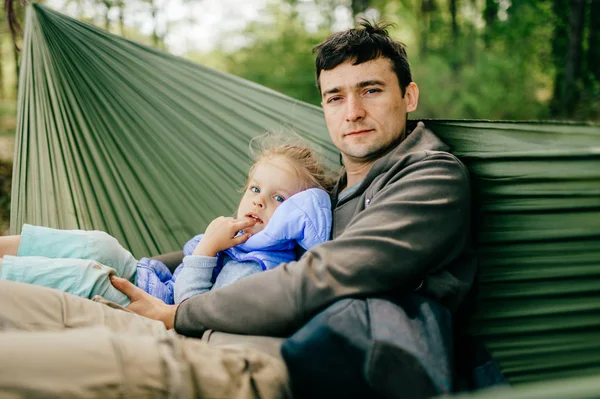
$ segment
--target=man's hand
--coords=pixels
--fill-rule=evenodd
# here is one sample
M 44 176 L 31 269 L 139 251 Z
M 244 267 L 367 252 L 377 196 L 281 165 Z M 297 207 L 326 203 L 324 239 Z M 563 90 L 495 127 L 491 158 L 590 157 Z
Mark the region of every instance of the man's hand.
M 131 302 L 126 308 L 142 316 L 163 322 L 167 329 L 174 328 L 175 315 L 178 305 L 168 305 L 159 299 L 152 296 L 134 285 L 127 280 L 116 276 L 111 276 L 110 279 L 113 286 L 130 298 Z
M 237 232 L 248 227 L 252 226 L 258 222 L 252 218 L 246 218 L 239 220 L 229 217 L 225 217 L 221 216 L 213 220 L 207 228 L 202 239 L 193 251 L 193 255 L 207 256 L 214 257 L 219 252 L 245 242 L 250 238 L 251 234 L 247 233 L 236 236 Z

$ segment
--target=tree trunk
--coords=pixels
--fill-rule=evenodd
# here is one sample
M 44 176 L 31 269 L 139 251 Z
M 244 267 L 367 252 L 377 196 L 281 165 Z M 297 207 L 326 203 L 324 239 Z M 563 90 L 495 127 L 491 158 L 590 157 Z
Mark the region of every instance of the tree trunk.
M 150 0 L 151 9 L 151 13 L 154 26 L 152 36 L 153 43 L 154 47 L 158 48 L 159 46 L 158 24 L 157 15 L 158 17 L 158 10 L 155 4 L 154 0 Z
M 119 21 L 119 25 L 120 35 L 124 37 L 125 37 L 124 19 L 125 9 L 125 2 L 121 0 L 118 4 L 119 15 L 118 19 Z
M 457 12 L 458 0 L 450 0 L 449 3 L 449 8 L 451 16 L 452 34 L 452 41 L 455 46 L 458 42 L 459 29 L 457 19 Z
M 8 28 L 13 42 L 13 53 L 15 64 L 15 93 L 18 93 L 19 77 L 19 52 L 18 37 L 22 32 L 22 24 L 18 21 L 23 21 L 25 7 L 15 7 L 14 1 L 6 0 L 4 10 L 6 15 Z M 6 90 L 6 87 L 2 88 Z
M 0 45 L 0 98 L 5 98 L 4 85 L 4 79 L 3 60 L 4 56 L 3 51 L 3 47 L 4 46 Z
M 429 48 L 429 44 L 428 42 L 430 26 L 431 18 L 431 13 L 435 8 L 435 4 L 434 0 L 421 0 L 421 6 L 420 10 L 421 16 L 421 20 L 420 25 L 421 29 L 420 34 L 420 52 L 423 59 L 427 55 Z
M 105 28 L 108 32 L 110 29 L 110 24 L 109 15 L 110 7 L 108 6 L 107 5 L 104 17 L 105 21 Z
M 355 17 L 360 13 L 366 11 L 369 5 L 369 0 L 351 0 L 351 9 L 353 17 Z
M 590 5 L 589 20 L 589 34 L 588 39 L 587 62 L 587 71 L 589 77 L 600 83 L 600 1 L 596 0 L 592 0 Z
M 20 70 L 19 59 L 19 52 L 16 47 L 17 46 L 13 46 L 13 50 L 15 66 L 16 79 L 15 80 L 15 93 L 18 93 L 19 83 Z
M 82 0 L 78 1 L 77 10 L 77 17 L 79 20 L 83 20 L 84 12 L 84 8 Z
M 561 105 L 563 96 L 562 89 L 562 84 L 564 77 L 565 58 L 567 53 L 568 43 L 570 9 L 568 0 L 553 0 L 553 13 L 555 17 L 554 26 L 554 30 L 552 42 L 552 57 L 555 70 L 553 97 L 550 104 L 550 112 L 553 117 L 558 117 L 562 115 Z
M 493 0 L 486 0 L 483 16 L 485 22 L 484 39 L 485 47 L 489 48 L 491 44 L 491 39 L 493 36 L 493 30 L 495 26 L 497 20 L 497 16 L 499 9 L 498 3 Z
M 581 77 L 581 70 L 583 46 L 583 37 L 586 0 L 571 0 L 571 11 L 570 26 L 569 41 L 565 66 L 564 76 L 562 84 L 562 95 L 561 107 L 567 116 L 571 116 L 575 108 L 578 97 L 577 85 Z

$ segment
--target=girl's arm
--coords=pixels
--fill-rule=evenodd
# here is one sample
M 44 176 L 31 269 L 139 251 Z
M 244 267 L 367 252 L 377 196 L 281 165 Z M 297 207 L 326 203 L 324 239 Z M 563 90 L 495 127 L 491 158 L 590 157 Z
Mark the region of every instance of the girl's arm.
M 219 217 L 211 222 L 190 256 L 184 257 L 183 266 L 175 279 L 174 290 L 174 302 L 177 304 L 194 295 L 200 294 L 209 291 L 212 287 L 212 278 L 213 270 L 217 263 L 216 253 L 244 242 L 251 236 L 248 234 L 236 235 L 239 230 L 251 226 L 257 222 L 252 219 L 236 220 L 232 218 Z
M 230 260 L 224 264 L 218 275 L 212 288 L 217 289 L 223 287 L 243 278 L 263 271 L 262 266 L 258 262 L 252 261 L 237 262 L 237 261 Z
M 209 256 L 201 256 L 194 255 L 184 257 L 183 266 L 176 279 L 174 285 L 174 302 L 177 304 L 194 295 L 204 293 L 210 290 L 213 286 L 212 279 L 213 270 L 217 263 L 217 258 Z

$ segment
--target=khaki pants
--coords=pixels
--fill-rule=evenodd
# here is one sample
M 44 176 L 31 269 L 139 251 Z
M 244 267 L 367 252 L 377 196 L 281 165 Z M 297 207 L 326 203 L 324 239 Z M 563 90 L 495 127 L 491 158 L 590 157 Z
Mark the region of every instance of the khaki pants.
M 216 346 L 198 339 L 186 338 L 166 330 L 162 324 L 121 309 L 116 305 L 110 306 L 43 287 L 0 280 L 0 398 L 40 397 L 127 398 L 272 398 L 289 397 L 285 364 L 278 355 L 278 340 L 268 338 L 237 340 L 238 336 L 227 334 L 204 334 Z

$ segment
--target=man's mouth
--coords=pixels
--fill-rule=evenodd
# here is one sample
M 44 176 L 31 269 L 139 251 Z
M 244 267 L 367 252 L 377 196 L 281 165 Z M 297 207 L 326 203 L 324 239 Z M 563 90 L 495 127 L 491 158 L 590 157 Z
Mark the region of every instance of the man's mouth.
M 362 129 L 360 130 L 355 130 L 347 133 L 343 136 L 354 136 L 363 134 L 368 133 L 374 130 L 375 129 Z
M 253 213 L 248 213 L 250 214 L 246 214 L 245 216 L 250 218 L 256 220 L 256 222 L 261 224 L 263 223 L 262 219 L 260 219 L 257 215 Z

